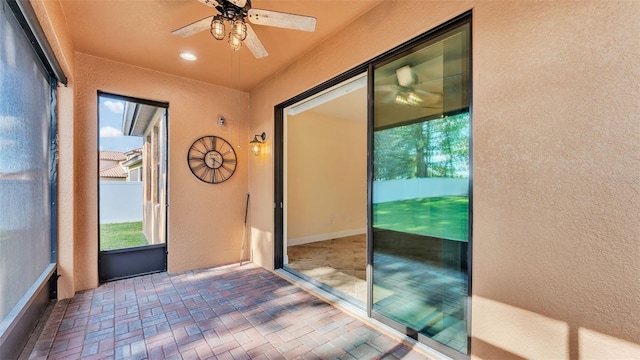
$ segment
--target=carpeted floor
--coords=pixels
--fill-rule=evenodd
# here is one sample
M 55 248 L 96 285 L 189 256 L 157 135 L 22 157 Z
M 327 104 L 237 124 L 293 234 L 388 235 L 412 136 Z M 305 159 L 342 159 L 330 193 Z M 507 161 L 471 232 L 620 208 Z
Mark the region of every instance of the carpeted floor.
M 363 306 L 366 302 L 366 234 L 346 237 L 293 246 L 289 246 L 287 250 L 289 261 L 288 267 L 330 286 L 337 290 L 362 302 Z

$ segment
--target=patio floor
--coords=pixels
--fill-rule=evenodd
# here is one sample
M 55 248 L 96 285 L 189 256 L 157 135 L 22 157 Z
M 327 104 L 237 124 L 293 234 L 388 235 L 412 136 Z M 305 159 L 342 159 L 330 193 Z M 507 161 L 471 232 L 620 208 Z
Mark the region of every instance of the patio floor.
M 427 359 L 425 355 L 415 350 L 312 295 L 271 272 L 249 263 L 169 275 L 164 273 L 150 275 L 103 284 L 96 289 L 80 292 L 71 299 L 63 300 L 56 303 L 31 354 L 31 359 L 100 359 L 104 358 L 129 359 L 387 359 Z

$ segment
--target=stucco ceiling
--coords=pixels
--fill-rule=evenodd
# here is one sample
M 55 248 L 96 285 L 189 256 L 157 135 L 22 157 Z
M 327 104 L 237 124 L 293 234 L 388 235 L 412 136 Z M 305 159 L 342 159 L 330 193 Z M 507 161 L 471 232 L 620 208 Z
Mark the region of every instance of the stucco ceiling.
M 172 35 L 171 31 L 206 17 L 217 14 L 216 10 L 206 6 L 196 0 L 83 0 L 61 0 L 75 51 L 111 60 L 222 86 L 249 91 L 274 74 L 286 67 L 307 52 L 333 35 L 337 34 L 352 21 L 380 2 L 382 0 L 252 0 L 252 8 L 264 9 L 317 17 L 316 31 L 312 33 L 257 25 L 251 25 L 269 53 L 266 58 L 256 59 L 245 46 L 238 51 L 231 50 L 225 40 L 216 41 L 207 30 L 187 38 L 182 38 Z M 189 62 L 179 57 L 182 51 L 190 51 L 199 58 L 194 62 Z

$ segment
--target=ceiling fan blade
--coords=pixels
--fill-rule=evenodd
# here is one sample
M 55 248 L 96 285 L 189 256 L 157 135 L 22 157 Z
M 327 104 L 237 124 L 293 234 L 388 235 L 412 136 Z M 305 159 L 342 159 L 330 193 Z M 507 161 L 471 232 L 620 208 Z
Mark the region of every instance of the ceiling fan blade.
M 414 91 L 419 94 L 428 96 L 438 98 L 438 99 L 442 97 L 442 94 L 440 93 L 429 91 L 417 88 L 413 88 L 413 92 Z
M 273 11 L 260 9 L 253 9 L 253 8 L 248 11 L 249 20 L 254 24 L 277 27 L 311 32 L 315 31 L 316 21 L 316 17 L 305 16 Z
M 266 50 L 258 37 L 250 25 L 246 23 L 247 27 L 247 36 L 243 42 L 249 49 L 253 54 L 255 58 L 262 58 L 268 56 L 268 52 Z
M 398 88 L 396 85 L 388 84 L 384 84 L 386 85 L 378 85 L 374 87 L 375 91 L 383 91 L 388 92 L 390 91 L 397 92 Z
M 214 0 L 197 0 L 207 6 L 215 8 L 220 5 Z
M 248 0 L 230 0 L 228 1 L 240 8 L 242 8 L 246 5 L 247 1 Z M 203 0 L 199 0 L 201 1 Z
M 384 97 L 379 101 L 384 104 L 389 104 L 393 102 L 396 98 L 397 94 L 398 93 L 394 92 Z
M 419 87 L 423 90 L 434 93 L 438 94 L 442 93 L 444 87 L 463 81 L 463 74 L 455 74 L 444 77 L 441 77 L 425 81 L 421 81 L 413 85 L 414 88 Z
M 213 16 L 208 17 L 204 18 L 188 25 L 182 27 L 173 31 L 172 30 L 172 34 L 180 37 L 185 38 L 193 35 L 200 32 L 210 29 Z

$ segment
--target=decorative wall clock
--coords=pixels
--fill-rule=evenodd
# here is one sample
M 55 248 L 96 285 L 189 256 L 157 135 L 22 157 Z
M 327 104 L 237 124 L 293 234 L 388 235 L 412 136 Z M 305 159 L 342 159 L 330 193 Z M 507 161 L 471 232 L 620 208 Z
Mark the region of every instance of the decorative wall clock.
M 199 179 L 204 182 L 214 184 L 222 183 L 230 178 L 235 171 L 237 162 L 236 154 L 232 146 L 225 139 L 215 136 L 205 136 L 196 140 L 191 146 L 188 152 L 187 158 L 189 167 L 192 173 Z

